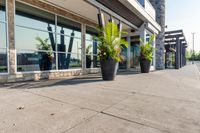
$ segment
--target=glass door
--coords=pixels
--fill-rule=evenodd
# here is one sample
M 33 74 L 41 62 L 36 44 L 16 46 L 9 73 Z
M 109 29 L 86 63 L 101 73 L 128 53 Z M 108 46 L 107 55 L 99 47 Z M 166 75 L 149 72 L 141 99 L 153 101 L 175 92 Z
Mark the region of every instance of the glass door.
M 132 37 L 131 38 L 131 42 L 130 49 L 131 47 L 130 52 L 130 68 L 139 68 L 140 64 L 139 62 L 140 56 L 140 50 L 139 46 L 140 46 L 139 36 L 134 36 Z

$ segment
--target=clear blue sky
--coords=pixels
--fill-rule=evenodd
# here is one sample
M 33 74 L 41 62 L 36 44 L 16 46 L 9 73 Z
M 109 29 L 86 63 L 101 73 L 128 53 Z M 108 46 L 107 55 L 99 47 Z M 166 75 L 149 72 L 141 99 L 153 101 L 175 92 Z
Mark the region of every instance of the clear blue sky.
M 189 44 L 189 48 L 192 48 L 192 32 L 196 32 L 195 39 L 195 51 L 200 51 L 200 0 L 166 0 L 166 25 L 169 27 L 165 30 L 172 30 L 183 29 L 187 40 Z

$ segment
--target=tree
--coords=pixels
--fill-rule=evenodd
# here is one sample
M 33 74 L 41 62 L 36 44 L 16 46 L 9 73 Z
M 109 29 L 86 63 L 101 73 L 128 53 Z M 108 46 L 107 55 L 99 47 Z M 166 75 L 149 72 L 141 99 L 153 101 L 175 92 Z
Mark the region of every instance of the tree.
M 195 60 L 193 61 L 200 61 L 200 51 L 198 52 L 194 52 L 194 54 L 192 50 L 187 50 L 186 52 L 186 56 L 187 60 L 191 61 Z

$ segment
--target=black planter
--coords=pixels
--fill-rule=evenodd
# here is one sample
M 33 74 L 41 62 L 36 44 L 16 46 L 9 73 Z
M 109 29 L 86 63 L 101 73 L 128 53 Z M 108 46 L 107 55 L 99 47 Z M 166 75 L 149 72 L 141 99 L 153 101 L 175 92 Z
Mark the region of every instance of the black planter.
M 52 60 L 49 56 L 48 54 L 43 54 L 41 55 L 42 57 L 39 61 L 40 70 L 43 71 L 47 70 L 51 70 L 52 68 Z
M 90 55 L 86 55 L 86 68 L 91 68 L 91 62 L 92 64 L 91 56 Z
M 102 60 L 100 61 L 101 67 L 101 71 L 103 80 L 108 81 L 113 81 L 115 78 L 117 72 L 118 62 L 116 62 L 116 61 L 112 59 L 107 59 L 109 60 Z
M 143 73 L 149 73 L 151 64 L 151 61 L 145 60 L 140 60 L 140 65 L 142 74 Z

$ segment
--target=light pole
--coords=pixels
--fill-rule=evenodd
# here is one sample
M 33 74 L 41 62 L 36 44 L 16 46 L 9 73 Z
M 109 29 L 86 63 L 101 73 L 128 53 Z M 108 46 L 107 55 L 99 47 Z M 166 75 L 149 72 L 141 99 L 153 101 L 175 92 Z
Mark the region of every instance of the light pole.
M 194 43 L 196 42 L 194 42 L 195 40 L 195 34 L 197 33 L 192 33 L 193 41 L 193 60 L 192 64 L 194 64 L 195 58 Z

